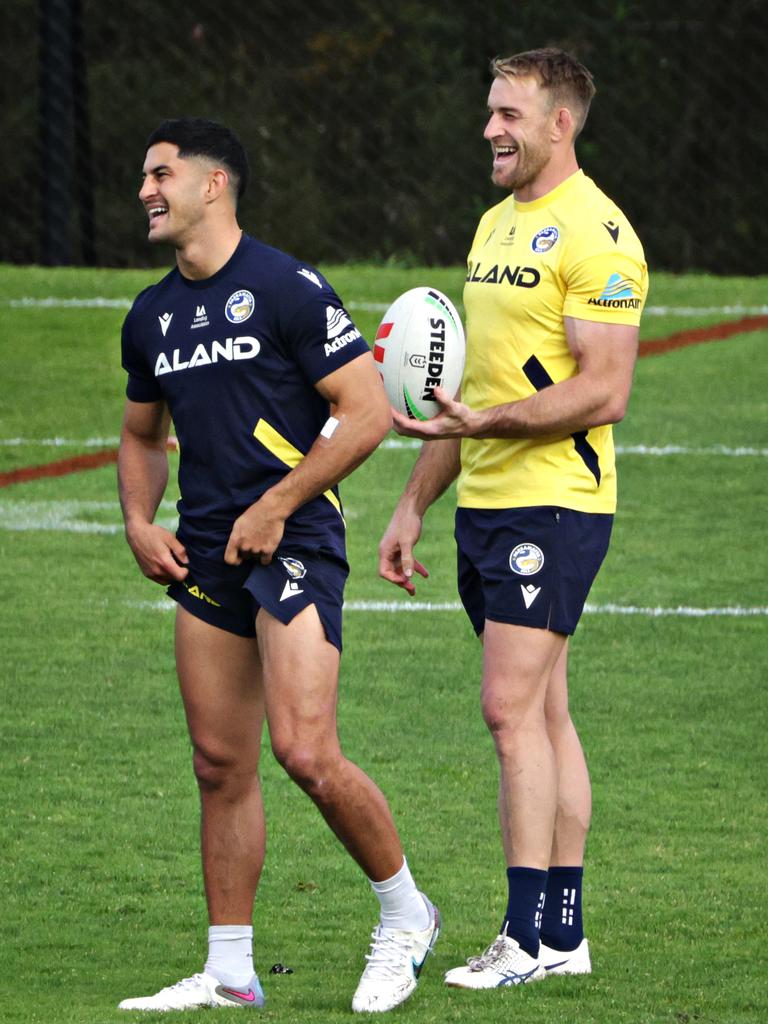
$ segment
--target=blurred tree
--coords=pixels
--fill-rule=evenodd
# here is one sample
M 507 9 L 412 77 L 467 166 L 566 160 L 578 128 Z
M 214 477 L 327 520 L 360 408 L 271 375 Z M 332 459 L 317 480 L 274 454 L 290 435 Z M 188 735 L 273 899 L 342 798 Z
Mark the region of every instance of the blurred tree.
M 383 259 L 439 263 L 462 262 L 481 210 L 502 197 L 489 182 L 488 146 L 482 139 L 490 57 L 543 45 L 561 45 L 577 54 L 595 74 L 599 92 L 578 148 L 585 170 L 621 204 L 635 223 L 654 266 L 733 273 L 767 272 L 766 220 L 757 217 L 768 141 L 761 116 L 767 84 L 768 0 L 678 0 L 673 9 L 663 0 L 588 0 L 576 6 L 519 0 L 503 5 L 469 5 L 453 0 L 406 0 L 387 9 L 374 0 L 316 1 L 268 0 L 245 6 L 238 0 L 167 0 L 161 7 L 146 0 L 128 0 L 119 7 L 83 0 L 83 47 L 90 97 L 91 175 L 79 169 L 75 186 L 92 190 L 98 259 L 109 265 L 168 264 L 168 253 L 149 249 L 136 196 L 146 137 L 162 117 L 195 114 L 225 121 L 240 134 L 250 153 L 254 180 L 241 212 L 244 225 L 267 241 L 313 260 Z M 25 197 L 10 210 L 0 244 L 0 260 L 39 261 L 39 196 L 42 185 L 38 119 L 36 6 L 32 0 L 5 0 L 0 41 L 0 126 L 15 158 L 0 165 L 3 195 Z M 73 220 L 73 259 L 89 259 Z

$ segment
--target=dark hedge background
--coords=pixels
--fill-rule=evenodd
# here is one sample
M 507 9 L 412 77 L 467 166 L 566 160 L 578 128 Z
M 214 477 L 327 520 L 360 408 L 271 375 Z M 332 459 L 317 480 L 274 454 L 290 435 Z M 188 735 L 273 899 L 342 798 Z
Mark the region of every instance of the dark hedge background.
M 144 219 L 135 197 L 147 134 L 166 116 L 195 114 L 225 121 L 240 134 L 250 153 L 253 179 L 240 219 L 253 234 L 313 261 L 374 259 L 435 264 L 463 261 L 480 212 L 502 196 L 490 185 L 488 148 L 482 137 L 488 84 L 487 59 L 542 45 L 561 45 L 575 52 L 594 73 L 599 91 L 578 149 L 583 167 L 634 221 L 654 268 L 749 274 L 768 273 L 768 243 L 764 196 L 768 158 L 768 12 L 766 0 L 682 1 L 589 0 L 578 5 L 532 1 L 488 4 L 411 0 L 401 3 L 279 0 L 196 2 L 192 0 L 130 0 L 114 4 L 93 0 L 5 0 L 0 13 L 0 122 L 4 144 L 0 186 L 5 208 L 1 261 L 129 266 L 168 262 L 168 254 L 147 247 Z

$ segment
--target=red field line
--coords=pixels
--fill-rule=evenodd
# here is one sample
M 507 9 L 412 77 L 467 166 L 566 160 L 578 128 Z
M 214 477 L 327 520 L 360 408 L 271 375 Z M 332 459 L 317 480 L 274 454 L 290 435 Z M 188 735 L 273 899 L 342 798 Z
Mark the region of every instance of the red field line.
M 0 488 L 13 484 L 26 482 L 46 477 L 57 477 L 88 469 L 94 469 L 117 461 L 117 449 L 103 451 L 76 456 L 41 465 L 25 467 L 10 471 L 0 472 Z
M 40 465 L 25 467 L 10 471 L 0 472 L 0 488 L 14 484 L 49 477 L 59 477 L 84 470 L 97 468 L 117 462 L 118 449 L 109 449 L 104 451 L 76 456 Z M 178 447 L 176 438 L 169 438 L 167 445 L 168 451 L 176 451 Z
M 639 357 L 644 357 L 662 354 L 677 349 L 705 342 L 724 340 L 736 335 L 768 328 L 768 315 L 745 317 L 739 320 L 676 332 L 664 338 L 640 342 Z M 0 472 L 0 488 L 11 485 L 47 477 L 57 477 L 84 470 L 97 468 L 117 462 L 117 449 L 72 457 L 41 465 L 26 467 L 6 472 Z M 176 450 L 176 440 L 169 440 L 169 450 Z
M 768 315 L 746 317 L 737 321 L 731 321 L 706 327 L 695 328 L 674 333 L 664 338 L 641 342 L 639 348 L 639 357 L 661 354 L 680 348 L 704 342 L 724 340 L 735 335 L 768 328 Z

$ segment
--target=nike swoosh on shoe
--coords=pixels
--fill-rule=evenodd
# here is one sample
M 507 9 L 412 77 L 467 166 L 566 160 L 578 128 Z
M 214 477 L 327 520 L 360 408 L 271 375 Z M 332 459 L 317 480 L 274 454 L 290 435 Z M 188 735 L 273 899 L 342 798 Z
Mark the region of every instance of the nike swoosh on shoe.
M 244 1002 L 256 1002 L 256 995 L 254 990 L 250 989 L 246 992 L 239 991 L 219 986 L 216 991 L 222 995 L 234 997 L 243 1001 Z

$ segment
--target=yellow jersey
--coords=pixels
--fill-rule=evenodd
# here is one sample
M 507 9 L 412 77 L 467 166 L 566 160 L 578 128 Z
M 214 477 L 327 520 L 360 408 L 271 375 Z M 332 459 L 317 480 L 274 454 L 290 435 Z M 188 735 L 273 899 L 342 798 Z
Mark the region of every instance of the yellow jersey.
M 642 245 L 621 210 L 580 170 L 544 196 L 524 204 L 512 195 L 486 212 L 480 221 L 468 258 L 468 272 L 464 291 L 467 337 L 467 352 L 461 399 L 473 409 L 482 409 L 523 399 L 549 385 L 575 376 L 579 368 L 568 346 L 564 326 L 564 316 L 603 323 L 638 325 L 649 285 Z M 515 439 L 462 439 L 458 505 L 475 509 L 554 505 L 586 512 L 613 513 L 616 503 L 616 471 L 611 425 L 606 425 L 568 435 Z

